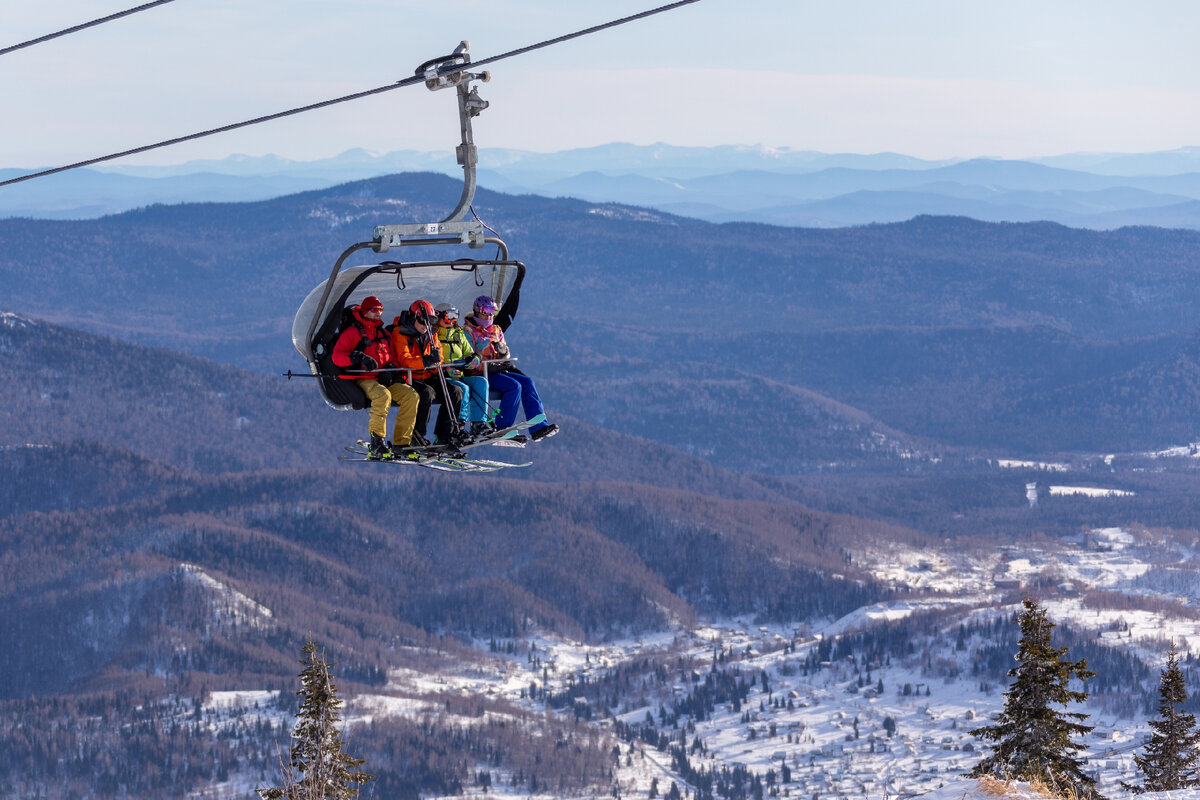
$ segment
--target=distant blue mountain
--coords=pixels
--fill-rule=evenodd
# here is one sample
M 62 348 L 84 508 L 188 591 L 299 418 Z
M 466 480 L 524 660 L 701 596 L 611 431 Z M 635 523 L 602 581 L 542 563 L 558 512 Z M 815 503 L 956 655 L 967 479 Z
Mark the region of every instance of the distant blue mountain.
M 740 172 L 680 182 L 686 187 L 700 191 L 738 193 L 756 191 L 802 199 L 822 199 L 858 191 L 879 191 L 911 189 L 939 183 L 1045 192 L 1054 191 L 1095 191 L 1118 187 L 1129 187 L 1157 193 L 1169 193 L 1200 199 L 1200 172 L 1179 175 L 1118 177 L 1054 168 L 1028 162 L 977 159 L 948 166 L 924 170 L 870 170 L 835 168 L 799 175 L 758 172 Z
M 920 214 L 951 214 L 991 221 L 1053 221 L 1072 226 L 1102 228 L 1125 224 L 1200 227 L 1188 201 L 1200 200 L 1200 147 L 1148 154 L 1073 154 L 1031 161 L 990 160 L 928 161 L 892 153 L 863 155 L 738 146 L 694 147 L 616 143 L 549 154 L 507 149 L 482 149 L 479 185 L 498 191 L 648 207 L 715 222 L 758 221 L 784 225 L 826 227 L 906 220 Z M 91 218 L 157 203 L 260 200 L 380 175 L 420 171 L 459 176 L 462 170 L 451 154 L 405 150 L 379 154 L 357 148 L 328 159 L 300 162 L 273 156 L 241 156 L 162 167 L 106 167 L 68 172 L 0 189 L 0 216 Z M 0 178 L 20 174 L 18 170 L 0 170 Z
M 1138 154 L 1093 153 L 1063 155 L 1029 160 L 1046 165 L 1109 175 L 1172 175 L 1190 172 L 1200 172 L 1200 147 L 1184 147 L 1173 150 Z
M 81 168 L 0 188 L 0 217 L 33 217 L 51 219 L 88 219 L 155 204 L 177 204 L 187 202 L 237 202 L 269 199 L 309 189 L 323 188 L 334 185 L 337 181 L 322 177 L 304 177 L 285 174 L 236 176 L 202 172 L 155 178 L 108 174 Z M 0 170 L 0 180 L 21 176 L 29 170 Z
M 535 185 L 587 172 L 692 178 L 741 170 L 793 173 L 811 172 L 838 167 L 871 170 L 893 169 L 920 170 L 949 165 L 955 161 L 929 161 L 892 153 L 869 154 L 832 154 L 761 147 L 724 146 L 712 147 L 680 147 L 661 144 L 646 146 L 618 143 L 550 153 L 491 148 L 480 148 L 480 167 L 498 171 L 514 180 L 527 180 Z M 362 149 L 353 149 L 331 158 L 302 162 L 271 155 L 261 156 L 234 155 L 222 160 L 198 160 L 171 166 L 100 166 L 97 171 L 140 177 L 171 177 L 201 172 L 244 176 L 286 174 L 296 176 L 317 176 L 347 180 L 403 172 L 428 171 L 456 174 L 462 171 L 451 151 L 433 153 L 407 150 L 379 154 Z
M 537 193 L 546 196 L 567 196 L 599 202 L 627 202 L 631 204 L 657 206 L 664 203 L 676 202 L 682 199 L 706 197 L 711 200 L 712 192 L 707 192 L 701 187 L 693 187 L 691 182 L 631 174 L 613 175 L 592 171 L 537 186 Z
M 980 159 L 922 170 L 889 169 L 867 170 L 839 167 L 801 174 L 743 171 L 691 179 L 651 179 L 643 176 L 584 173 L 539 187 L 542 194 L 645 206 L 716 222 L 757 221 L 783 225 L 825 227 L 906 220 L 921 214 L 961 215 L 989 221 L 1054 221 L 1078 227 L 1109 227 L 1126 218 L 1133 224 L 1197 227 L 1200 221 L 1176 206 L 1200 198 L 1200 173 L 1124 177 L 1100 175 L 1031 163 Z M 1159 218 L 1155 209 L 1175 209 Z
M 1030 222 L 1050 220 L 1075 228 L 1112 229 L 1130 225 L 1152 225 L 1160 227 L 1200 229 L 1200 201 L 1177 199 L 1173 204 L 1164 196 L 1152 195 L 1153 203 L 1145 206 L 1123 204 L 1118 199 L 1109 204 L 1098 203 L 1090 207 L 1086 199 L 1092 194 L 1099 196 L 1124 195 L 1121 189 L 1093 193 L 999 193 L 992 199 L 966 197 L 915 191 L 856 192 L 827 199 L 739 212 L 715 210 L 713 206 L 694 204 L 664 205 L 663 210 L 716 222 L 756 222 L 794 227 L 834 228 L 875 223 L 908 221 L 919 215 L 964 216 L 988 222 Z M 1063 202 L 1051 206 L 1056 199 Z

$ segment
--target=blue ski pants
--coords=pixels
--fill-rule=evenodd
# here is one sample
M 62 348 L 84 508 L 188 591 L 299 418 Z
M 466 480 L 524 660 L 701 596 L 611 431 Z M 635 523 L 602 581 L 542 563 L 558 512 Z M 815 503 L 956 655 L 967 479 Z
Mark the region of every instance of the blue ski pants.
M 471 422 L 482 421 L 487 421 L 489 408 L 488 403 L 489 384 L 488 379 L 482 376 L 463 376 L 454 379 L 447 378 L 447 383 L 458 386 L 462 392 L 462 400 L 459 415 L 460 419 Z
M 495 372 L 488 375 L 490 388 L 501 393 L 500 411 L 496 421 L 497 428 L 505 428 L 511 426 L 516 420 L 518 407 L 523 408 L 527 420 L 545 412 L 538 394 L 533 379 L 519 372 Z M 546 426 L 547 423 L 543 422 L 531 428 L 531 432 Z

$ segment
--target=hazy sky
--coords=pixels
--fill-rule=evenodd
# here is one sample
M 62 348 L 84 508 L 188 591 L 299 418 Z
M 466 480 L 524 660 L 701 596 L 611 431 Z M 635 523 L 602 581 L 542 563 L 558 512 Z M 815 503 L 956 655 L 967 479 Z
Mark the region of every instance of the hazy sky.
M 982 156 L 1023 157 L 1082 151 L 1141 152 L 1200 144 L 1200 3 L 1189 0 L 1110 2 L 1103 0 L 894 0 L 703 0 L 690 6 L 490 66 L 494 79 L 479 90 L 492 105 L 475 123 L 477 144 L 546 152 L 615 142 L 691 145 L 744 144 L 839 152 L 898 152 L 929 158 Z M 437 3 L 396 0 L 179 0 L 0 58 L 0 167 L 54 166 L 381 86 L 408 77 L 419 63 L 469 39 L 476 60 L 663 4 L 660 0 L 447 0 Z M 418 86 L 158 151 L 129 163 L 171 163 L 243 153 L 313 159 L 360 147 L 376 150 L 451 150 L 459 137 L 453 95 Z M 0 48 L 137 5 L 144 0 L 3 0 Z

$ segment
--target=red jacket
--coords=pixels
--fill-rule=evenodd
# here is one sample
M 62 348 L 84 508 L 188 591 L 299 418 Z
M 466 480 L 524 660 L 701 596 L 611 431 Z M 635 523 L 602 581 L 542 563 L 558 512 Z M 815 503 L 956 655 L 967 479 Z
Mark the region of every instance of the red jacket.
M 366 344 L 361 348 L 364 353 L 372 358 L 382 367 L 392 359 L 388 338 L 381 321 L 372 320 L 362 316 L 359 309 L 355 307 L 352 312 L 353 318 L 359 324 L 349 326 L 339 336 L 334 346 L 331 359 L 335 366 L 349 369 L 354 368 L 351 361 L 351 354 L 366 337 Z M 368 373 L 343 376 L 353 379 L 377 379 L 378 373 L 369 371 Z

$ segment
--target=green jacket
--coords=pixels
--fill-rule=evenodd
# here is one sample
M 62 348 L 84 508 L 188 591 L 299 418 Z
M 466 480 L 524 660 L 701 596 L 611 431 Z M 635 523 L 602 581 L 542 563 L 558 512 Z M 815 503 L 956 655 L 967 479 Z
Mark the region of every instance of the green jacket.
M 437 327 L 438 337 L 441 344 L 443 362 L 458 361 L 473 357 L 475 353 L 469 338 L 463 329 L 457 324 L 450 328 Z M 452 370 L 447 373 L 452 377 L 459 377 L 462 373 L 457 370 Z

